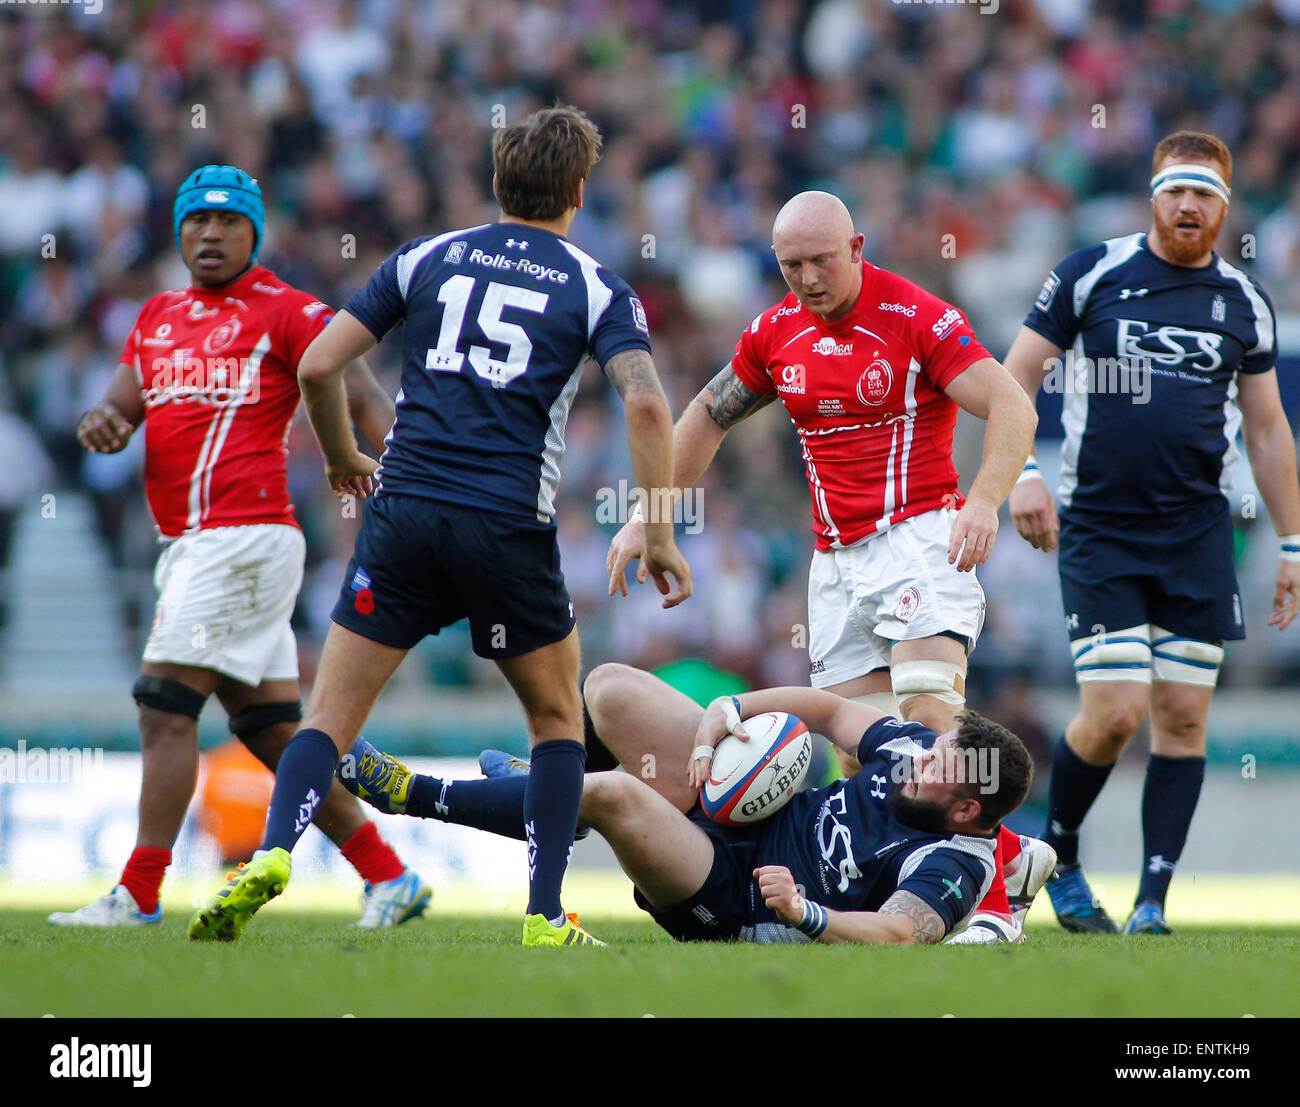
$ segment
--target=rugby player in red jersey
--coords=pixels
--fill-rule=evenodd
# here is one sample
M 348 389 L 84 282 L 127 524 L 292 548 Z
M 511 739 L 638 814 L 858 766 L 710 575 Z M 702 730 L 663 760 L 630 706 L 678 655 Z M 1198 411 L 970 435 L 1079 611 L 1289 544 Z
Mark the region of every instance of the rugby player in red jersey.
M 333 315 L 329 307 L 255 263 L 265 223 L 259 184 L 236 167 L 211 165 L 196 170 L 181 186 L 173 209 L 176 240 L 193 283 L 155 296 L 142 307 L 105 398 L 80 421 L 77 438 L 88 451 L 112 453 L 123 449 L 138 426 L 146 425 L 145 492 L 164 547 L 154 576 L 159 598 L 134 695 L 139 707 L 143 770 L 136 845 L 114 890 L 81 910 L 51 914 L 50 923 L 71 926 L 130 926 L 161 922 L 159 890 L 195 787 L 198 765 L 198 718 L 208 697 L 216 693 L 234 733 L 273 771 L 301 716 L 296 645 L 290 622 L 304 567 L 304 541 L 288 497 L 287 433 L 299 400 L 297 361 Z M 393 925 L 424 912 L 432 893 L 386 844 L 353 798 L 336 784 L 313 819 L 366 880 L 365 929 Z M 349 368 L 349 412 L 371 443 L 382 442 L 394 420 L 394 404 L 360 361 Z
M 731 427 L 779 397 L 795 425 L 806 466 L 816 541 L 809 582 L 811 684 L 943 733 L 952 729 L 964 702 L 966 663 L 983 624 L 985 600 L 973 569 L 987 560 L 997 531 L 997 512 L 1017 478 L 1032 445 L 1037 416 L 1014 380 L 977 340 L 963 313 L 911 282 L 862 259 L 863 241 L 842 201 L 826 192 L 803 192 L 789 201 L 774 220 L 773 248 L 791 294 L 756 318 L 740 339 L 733 359 L 698 395 L 675 426 L 675 488 L 696 484 Z M 987 422 L 983 460 L 966 498 L 958 490 L 951 450 L 958 406 Z M 624 570 L 641 552 L 642 523 L 634 518 L 614 539 L 609 554 L 610 592 L 625 591 Z M 998 917 L 969 940 L 1019 939 L 1018 925 L 999 926 L 1010 914 L 1000 869 L 983 907 Z M 1033 839 L 1031 849 L 1016 866 L 1034 892 L 1055 863 Z M 1009 866 L 1022 847 L 1015 833 L 1001 831 L 999 858 Z

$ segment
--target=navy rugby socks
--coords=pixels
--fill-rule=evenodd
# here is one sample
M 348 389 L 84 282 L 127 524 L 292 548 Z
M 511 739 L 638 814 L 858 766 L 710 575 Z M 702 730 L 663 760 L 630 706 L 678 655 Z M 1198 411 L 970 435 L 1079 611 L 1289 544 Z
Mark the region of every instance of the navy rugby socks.
M 524 821 L 524 797 L 528 782 L 526 777 L 506 777 L 478 780 L 445 781 L 434 776 L 416 775 L 412 780 L 407 796 L 406 815 L 429 818 L 472 827 L 519 840 L 525 840 Z
M 1203 783 L 1206 761 L 1204 757 L 1171 758 L 1152 754 L 1148 762 L 1142 801 L 1142 818 L 1144 842 L 1144 862 L 1136 902 L 1154 901 L 1163 907 L 1174 868 L 1181 855 Z
M 573 843 L 585 775 L 586 752 L 582 743 L 570 740 L 542 742 L 533 748 L 524 801 L 524 819 L 528 845 L 530 880 L 528 914 L 542 914 L 554 923 L 563 919 L 560 892 Z
M 262 849 L 279 847 L 291 851 L 311 821 L 316 810 L 331 788 L 339 755 L 332 739 L 321 730 L 308 729 L 297 732 L 285 748 L 276 771 L 276 781 L 268 814 Z
M 1113 766 L 1093 766 L 1079 758 L 1062 737 L 1054 747 L 1050 777 L 1048 819 L 1043 838 L 1057 853 L 1059 865 L 1072 865 L 1078 863 L 1078 829 L 1105 783 Z

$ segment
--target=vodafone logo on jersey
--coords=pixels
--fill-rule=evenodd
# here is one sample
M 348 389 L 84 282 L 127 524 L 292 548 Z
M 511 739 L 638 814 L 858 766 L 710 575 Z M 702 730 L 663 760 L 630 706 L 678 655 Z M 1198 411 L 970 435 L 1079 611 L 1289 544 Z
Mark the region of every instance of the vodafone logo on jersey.
M 893 381 L 893 372 L 889 362 L 882 358 L 877 358 L 870 363 L 859 379 L 856 391 L 859 401 L 866 406 L 879 406 L 884 402 L 892 387 Z
M 229 348 L 238 336 L 241 330 L 241 321 L 236 318 L 223 323 L 208 334 L 203 344 L 203 349 L 205 353 L 210 355 L 219 353 Z
M 803 364 L 785 366 L 778 372 L 777 389 L 779 393 L 806 394 L 806 369 Z
M 813 352 L 823 356 L 844 356 L 851 355 L 853 351 L 853 343 L 837 343 L 832 337 L 824 336 L 812 345 Z
M 170 345 L 171 341 L 172 327 L 171 323 L 163 323 L 158 326 L 154 336 L 142 339 L 142 345 Z

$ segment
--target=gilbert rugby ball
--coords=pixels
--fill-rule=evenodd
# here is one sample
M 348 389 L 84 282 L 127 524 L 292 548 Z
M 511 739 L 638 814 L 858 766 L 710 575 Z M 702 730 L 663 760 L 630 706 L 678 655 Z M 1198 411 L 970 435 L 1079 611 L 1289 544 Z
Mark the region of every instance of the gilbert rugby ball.
M 766 818 L 782 808 L 792 798 L 807 776 L 812 757 L 812 738 L 805 723 L 795 716 L 782 712 L 765 712 L 744 720 L 744 726 L 750 737 L 747 742 L 728 734 L 718 743 L 708 777 L 700 793 L 701 806 L 711 819 L 725 825 L 746 825 Z

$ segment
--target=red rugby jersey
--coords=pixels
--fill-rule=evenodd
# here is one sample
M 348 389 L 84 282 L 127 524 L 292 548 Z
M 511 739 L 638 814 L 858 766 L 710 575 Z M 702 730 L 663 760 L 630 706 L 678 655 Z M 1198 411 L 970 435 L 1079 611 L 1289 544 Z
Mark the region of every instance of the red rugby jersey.
M 295 524 L 287 483 L 287 436 L 300 395 L 296 375 L 298 360 L 332 315 L 331 309 L 313 297 L 284 283 L 265 267 L 257 266 L 230 284 L 217 289 L 190 288 L 165 291 L 146 302 L 126 343 L 121 360 L 135 368 L 146 407 L 146 494 L 160 533 L 171 538 L 215 527 L 268 523 Z
M 831 325 L 802 306 L 793 293 L 756 318 L 738 342 L 731 366 L 741 381 L 758 393 L 779 396 L 798 431 L 812 498 L 813 527 L 818 550 L 846 546 L 909 517 L 949 505 L 961 507 L 951 449 L 958 405 L 941 390 L 972 363 L 990 356 L 959 311 L 903 277 L 864 262 L 863 286 L 851 314 Z

